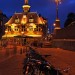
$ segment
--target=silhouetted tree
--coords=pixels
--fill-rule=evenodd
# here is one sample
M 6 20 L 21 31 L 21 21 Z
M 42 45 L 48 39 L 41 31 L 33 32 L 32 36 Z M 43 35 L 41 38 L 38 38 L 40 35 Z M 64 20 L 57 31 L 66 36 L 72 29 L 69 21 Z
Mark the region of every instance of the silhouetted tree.
M 66 27 L 70 25 L 74 20 L 75 22 L 75 13 L 69 13 L 66 20 L 64 24 L 64 27 Z

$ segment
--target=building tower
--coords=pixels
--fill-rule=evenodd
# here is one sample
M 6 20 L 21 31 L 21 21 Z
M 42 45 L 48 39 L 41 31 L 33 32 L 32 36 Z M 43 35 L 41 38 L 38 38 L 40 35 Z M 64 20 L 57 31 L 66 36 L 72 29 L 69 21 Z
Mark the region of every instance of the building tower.
M 24 0 L 24 5 L 21 7 L 23 7 L 23 11 L 25 12 L 15 13 L 14 14 L 5 24 L 6 29 L 5 30 L 5 35 L 2 36 L 3 39 L 7 37 L 10 38 L 17 39 L 15 37 L 21 36 L 22 37 L 29 37 L 27 38 L 31 37 L 36 38 L 41 38 L 45 36 L 47 31 L 46 32 L 47 28 L 47 20 L 41 16 L 36 12 L 32 12 L 28 10 L 30 10 L 30 5 L 28 4 L 28 0 Z
M 21 6 L 23 7 L 23 11 L 26 13 L 29 12 L 30 8 L 30 5 L 28 4 L 28 0 L 24 0 L 25 4 L 26 5 Z
M 60 4 L 61 0 L 55 0 L 56 6 L 56 19 L 54 25 L 54 33 L 58 32 L 56 31 L 60 29 L 61 29 L 60 26 L 60 20 L 58 16 L 58 5 Z

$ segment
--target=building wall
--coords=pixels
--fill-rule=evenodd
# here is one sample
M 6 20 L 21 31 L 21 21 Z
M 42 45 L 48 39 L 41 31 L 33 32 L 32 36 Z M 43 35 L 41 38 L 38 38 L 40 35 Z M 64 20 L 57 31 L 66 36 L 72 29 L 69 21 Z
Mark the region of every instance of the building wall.
M 5 29 L 5 26 L 4 25 L 8 20 L 7 16 L 1 12 L 0 15 L 0 39 L 4 33 Z
M 75 39 L 54 39 L 53 42 L 52 46 L 56 48 L 60 48 L 68 50 L 72 50 L 75 51 Z
M 58 30 L 54 36 L 55 39 L 75 39 L 75 25 L 70 26 L 65 28 L 61 28 L 63 29 Z
M 53 45 L 52 43 L 53 47 L 66 49 L 69 50 L 75 50 L 75 25 L 70 26 L 59 30 L 58 30 L 54 36 Z

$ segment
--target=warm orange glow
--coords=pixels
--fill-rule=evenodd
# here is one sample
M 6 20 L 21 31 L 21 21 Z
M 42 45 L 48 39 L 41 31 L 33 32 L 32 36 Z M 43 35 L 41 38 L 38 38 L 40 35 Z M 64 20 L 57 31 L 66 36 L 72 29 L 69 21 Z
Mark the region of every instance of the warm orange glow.
M 27 20 L 27 19 L 26 15 L 23 15 L 21 22 L 21 24 L 26 24 Z
M 26 15 L 23 15 L 23 18 L 27 18 Z
M 36 27 L 37 26 L 33 23 L 30 23 L 28 27 L 27 28 L 28 33 L 29 32 L 33 32 Z
M 19 36 L 16 34 L 7 34 L 3 36 L 1 37 L 3 38 L 10 37 Z
M 57 5 L 60 4 L 61 4 L 61 0 L 55 0 L 55 1 Z
M 38 20 L 39 25 L 40 24 L 44 24 L 44 21 L 42 17 L 39 17 Z
M 56 21 L 61 21 L 58 19 L 56 19 Z
M 62 29 L 60 27 L 56 27 L 55 29 Z
M 22 30 L 21 34 L 23 35 L 24 33 Z
M 55 0 L 55 2 L 58 2 L 60 0 Z
M 26 21 L 22 20 L 21 22 L 22 24 L 26 24 Z
M 21 24 L 26 24 L 27 20 L 26 19 L 22 19 Z
M 40 16 L 35 12 L 30 12 L 29 10 L 31 6 L 28 4 L 28 0 L 25 0 L 25 5 L 21 6 L 23 7 L 23 11 L 25 12 L 19 13 L 15 13 L 6 24 L 5 24 L 7 29 L 5 30 L 9 30 L 4 32 L 7 33 L 8 31 L 7 37 L 21 36 L 23 35 L 26 36 L 24 35 L 29 36 L 36 37 L 40 37 L 44 34 L 45 35 L 44 33 L 47 33 L 42 30 L 44 29 L 48 26 L 42 26 L 47 24 L 45 23 L 47 22 L 46 19 L 45 19 L 41 16 Z M 4 37 L 7 35 L 5 34 L 3 37 Z
M 12 24 L 11 27 L 12 31 L 13 29 L 14 31 L 16 24 Z
M 53 25 L 55 28 L 56 24 L 56 23 L 54 23 Z
M 22 6 L 24 11 L 24 12 L 28 12 L 30 8 L 30 6 L 28 5 L 24 5 Z
M 8 31 L 6 29 L 5 31 L 6 35 Z
M 23 5 L 23 8 L 27 8 L 25 7 L 30 8 L 30 6 L 28 5 Z
M 30 26 L 33 26 L 33 28 L 36 28 L 36 25 L 34 23 L 30 23 Z
M 27 36 L 36 37 L 41 37 L 42 36 L 42 32 L 37 31 L 36 33 L 32 30 L 31 32 L 30 30 L 24 34 Z
M 42 35 L 28 35 L 26 36 L 37 37 L 42 37 Z

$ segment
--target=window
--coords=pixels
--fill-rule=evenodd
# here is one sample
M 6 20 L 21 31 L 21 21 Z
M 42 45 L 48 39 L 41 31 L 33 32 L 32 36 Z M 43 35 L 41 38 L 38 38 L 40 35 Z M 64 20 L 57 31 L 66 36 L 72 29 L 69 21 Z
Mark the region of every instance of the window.
M 34 19 L 29 19 L 29 22 L 34 22 Z
M 18 17 L 18 15 L 16 19 L 15 17 L 15 23 L 19 23 L 20 21 Z
M 38 29 L 36 28 L 34 28 L 34 31 L 38 31 Z
M 8 31 L 11 31 L 11 27 L 9 26 L 7 27 Z
M 18 27 L 15 27 L 15 31 L 19 31 Z
M 29 28 L 29 31 L 33 31 L 33 27 L 31 25 Z
M 22 26 L 22 31 L 25 31 L 25 26 Z

